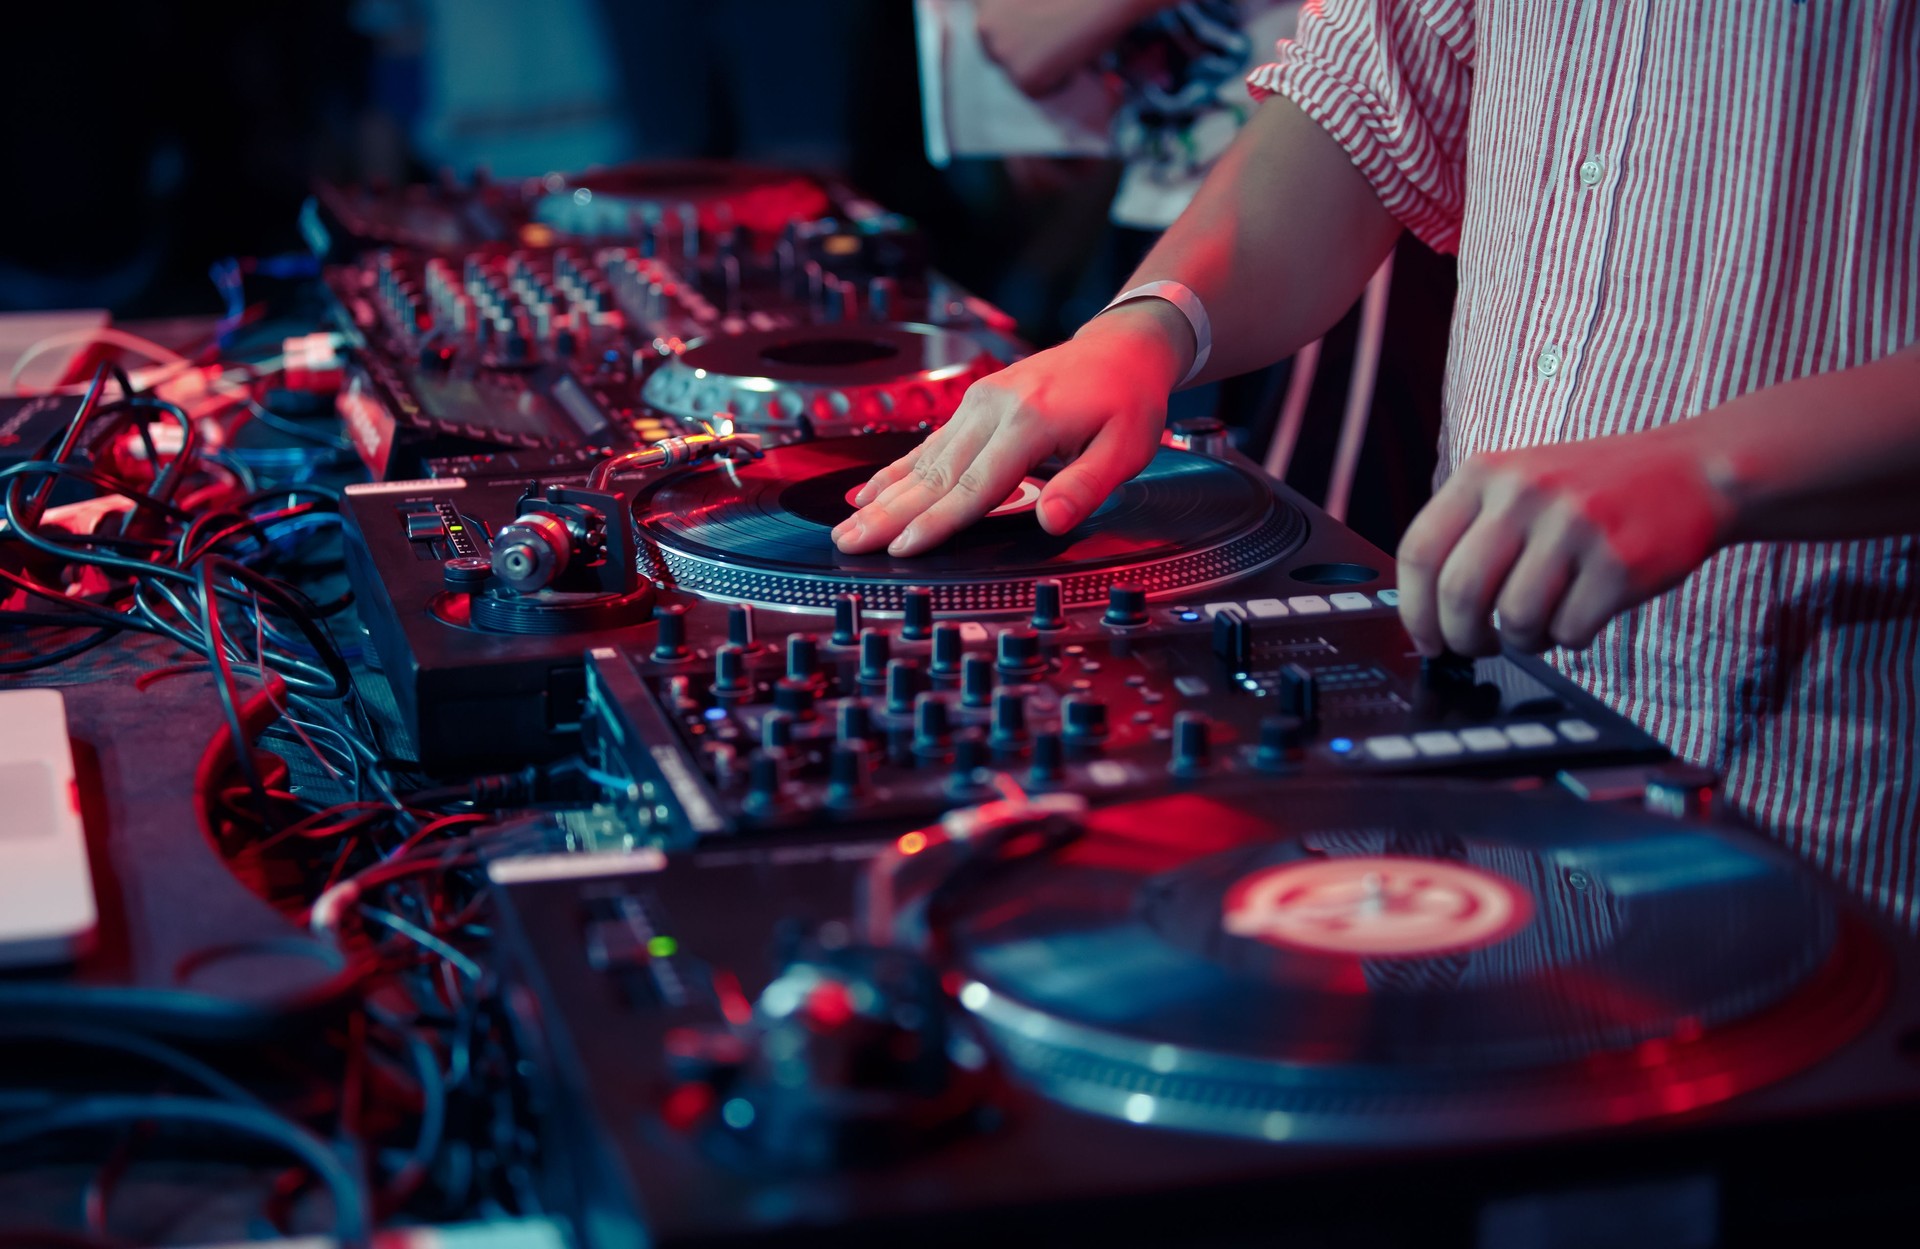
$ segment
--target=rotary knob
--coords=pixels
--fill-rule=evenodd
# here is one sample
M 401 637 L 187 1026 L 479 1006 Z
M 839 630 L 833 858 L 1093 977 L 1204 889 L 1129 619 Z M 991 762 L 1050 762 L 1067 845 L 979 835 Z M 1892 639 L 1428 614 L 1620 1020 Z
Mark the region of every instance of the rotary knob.
M 886 683 L 887 709 L 896 714 L 904 714 L 913 710 L 914 700 L 921 688 L 921 675 L 918 669 L 910 660 L 896 659 L 889 661 L 886 668 Z
M 656 608 L 656 642 L 651 654 L 655 661 L 666 663 L 680 662 L 689 658 L 690 652 L 686 644 L 686 607 L 681 604 L 663 604 Z
M 1148 623 L 1146 592 L 1143 587 L 1132 583 L 1117 582 L 1110 586 L 1107 610 L 1103 617 L 1105 624 L 1122 627 L 1136 627 Z
M 914 735 L 913 750 L 916 755 L 924 759 L 944 758 L 948 752 L 951 738 L 951 726 L 948 705 L 944 696 L 934 692 L 922 692 L 916 698 L 914 704 Z
M 711 688 L 714 695 L 723 701 L 736 700 L 751 692 L 751 686 L 745 675 L 745 653 L 742 647 L 728 643 L 717 648 L 714 655 L 714 678 Z
M 818 670 L 818 645 L 814 636 L 806 633 L 796 633 L 788 636 L 786 652 L 786 675 L 788 680 L 801 684 L 810 684 L 815 680 Z
M 1078 746 L 1092 745 L 1104 740 L 1108 732 L 1108 708 L 1102 700 L 1086 695 L 1075 694 L 1066 696 L 1061 702 L 1062 724 L 1062 736 L 1068 743 Z
M 839 646 L 851 646 L 857 643 L 861 638 L 862 597 L 857 593 L 843 593 L 835 596 L 833 601 L 834 617 L 834 627 L 830 639 L 833 644 Z
M 961 701 L 966 707 L 977 708 L 987 707 L 993 695 L 993 662 L 983 655 L 969 654 L 962 659 L 961 674 Z
M 989 749 L 977 730 L 969 730 L 955 736 L 953 740 L 951 768 L 946 786 L 949 796 L 957 800 L 967 797 L 979 789 L 978 775 L 980 770 L 990 765 Z
M 1046 669 L 1046 661 L 1041 652 L 1039 635 L 1030 628 L 1013 627 L 1002 631 L 998 639 L 996 668 L 1011 679 L 1029 679 Z
M 864 797 L 869 787 L 868 782 L 870 751 L 864 739 L 841 740 L 832 748 L 829 758 L 829 773 L 827 801 L 830 806 L 841 807 L 851 805 Z
M 863 743 L 873 736 L 873 725 L 870 706 L 863 699 L 848 699 L 840 704 L 836 713 L 836 739 L 842 743 L 858 741 Z
M 728 641 L 745 649 L 753 647 L 756 641 L 756 622 L 753 609 L 749 604 L 733 604 L 728 607 Z
M 937 680 L 949 680 L 958 676 L 963 650 L 961 626 L 951 622 L 941 622 L 933 625 L 930 673 Z
M 1034 605 L 1030 623 L 1035 630 L 1056 630 L 1064 628 L 1067 622 L 1063 612 L 1064 585 L 1059 579 L 1047 578 L 1038 580 L 1034 584 Z
M 867 628 L 859 632 L 859 657 L 858 678 L 864 684 L 881 684 L 887 679 L 890 656 L 890 637 L 883 629 Z
M 908 587 L 903 594 L 903 614 L 900 634 L 904 639 L 917 641 L 926 640 L 932 633 L 933 619 L 932 592 L 924 587 Z

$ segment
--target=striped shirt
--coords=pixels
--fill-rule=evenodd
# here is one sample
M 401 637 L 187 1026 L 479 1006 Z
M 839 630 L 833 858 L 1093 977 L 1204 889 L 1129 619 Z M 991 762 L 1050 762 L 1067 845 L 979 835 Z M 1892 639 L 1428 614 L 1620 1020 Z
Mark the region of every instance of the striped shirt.
M 1344 146 L 1392 214 L 1429 246 L 1459 254 L 1460 290 L 1451 336 L 1440 476 L 1474 453 L 1648 429 L 1702 412 L 1746 392 L 1882 358 L 1920 339 L 1920 0 L 1317 0 L 1251 87 L 1290 98 Z M 1920 535 L 1866 541 L 1744 544 L 1721 551 L 1675 590 L 1614 620 L 1587 652 L 1554 654 L 1559 668 L 1687 758 L 1722 772 L 1728 805 L 1914 928 L 1920 920 Z

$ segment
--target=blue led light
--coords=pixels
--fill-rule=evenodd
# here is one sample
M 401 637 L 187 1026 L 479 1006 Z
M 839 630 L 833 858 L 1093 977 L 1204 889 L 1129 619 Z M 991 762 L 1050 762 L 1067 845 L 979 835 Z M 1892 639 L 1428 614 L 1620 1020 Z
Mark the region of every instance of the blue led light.
M 1353 742 L 1350 738 L 1341 737 L 1330 740 L 1328 746 L 1331 751 L 1344 754 L 1349 752 L 1355 747 Z
M 727 714 L 725 709 L 718 707 L 712 707 L 705 710 L 704 715 L 707 720 L 716 722 L 726 718 Z
M 1188 622 L 1196 621 L 1201 617 L 1199 612 L 1190 610 L 1184 610 L 1179 613 L 1179 619 Z

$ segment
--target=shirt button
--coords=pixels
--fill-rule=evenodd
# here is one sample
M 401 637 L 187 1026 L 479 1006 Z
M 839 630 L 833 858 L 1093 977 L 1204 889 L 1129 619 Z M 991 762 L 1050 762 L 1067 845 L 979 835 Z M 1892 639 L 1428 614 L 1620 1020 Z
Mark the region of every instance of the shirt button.
M 1549 344 L 1542 349 L 1537 359 L 1536 368 L 1539 375 L 1544 378 L 1551 378 L 1557 374 L 1563 362 L 1563 356 L 1557 345 Z
M 1592 187 L 1598 184 L 1602 179 L 1605 167 L 1601 159 L 1596 156 L 1590 156 L 1579 166 L 1578 177 L 1583 186 Z

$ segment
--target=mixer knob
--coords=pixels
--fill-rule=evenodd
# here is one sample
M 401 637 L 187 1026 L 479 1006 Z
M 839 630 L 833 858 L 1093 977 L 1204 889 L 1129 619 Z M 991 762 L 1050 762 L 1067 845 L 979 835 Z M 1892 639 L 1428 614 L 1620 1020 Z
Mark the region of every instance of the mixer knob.
M 786 676 L 796 683 L 806 684 L 815 681 L 818 668 L 818 644 L 814 635 L 807 633 L 796 633 L 788 636 L 786 651 Z
M 993 695 L 993 664 L 985 655 L 969 654 L 963 657 L 961 671 L 962 705 L 977 708 L 987 706 Z
M 1001 631 L 998 640 L 997 668 L 1009 678 L 1030 678 L 1045 670 L 1046 662 L 1041 653 L 1038 634 L 1029 628 L 1015 627 Z
M 1281 712 L 1310 724 L 1317 718 L 1317 682 L 1311 671 L 1298 664 L 1288 664 L 1280 669 L 1278 675 L 1277 700 Z
M 931 635 L 933 619 L 932 591 L 924 587 L 909 587 L 904 591 L 901 636 L 908 640 L 925 640 Z
M 839 704 L 836 714 L 836 737 L 842 743 L 858 741 L 864 742 L 873 735 L 871 709 L 864 699 L 848 699 Z
M 1264 771 L 1277 772 L 1290 770 L 1299 760 L 1308 736 L 1307 725 L 1299 718 L 1290 714 L 1264 717 L 1259 725 L 1259 742 L 1254 759 L 1255 766 Z
M 934 692 L 923 692 L 916 697 L 914 704 L 914 753 L 923 758 L 941 758 L 947 754 L 951 737 L 951 728 L 948 705 L 944 696 Z
M 834 626 L 830 639 L 833 644 L 839 646 L 852 646 L 861 640 L 862 598 L 858 593 L 844 593 L 833 596 Z
M 657 626 L 656 643 L 651 657 L 658 662 L 680 662 L 686 660 L 690 654 L 686 641 L 686 606 L 679 604 L 663 604 L 656 607 L 655 618 Z
M 1063 613 L 1063 584 L 1059 579 L 1047 578 L 1038 580 L 1034 584 L 1034 604 L 1030 625 L 1037 630 L 1057 630 L 1065 627 L 1067 623 Z
M 815 715 L 815 704 L 816 692 L 813 684 L 788 677 L 774 683 L 774 703 L 776 708 L 799 719 L 813 719 Z
M 553 330 L 551 340 L 551 350 L 555 358 L 563 360 L 573 358 L 578 348 L 578 340 L 568 318 L 555 318 L 556 323 Z
M 864 796 L 868 788 L 870 750 L 866 742 L 859 739 L 844 739 L 832 748 L 829 759 L 829 775 L 827 801 L 830 806 L 844 806 L 852 804 Z
M 905 714 L 913 709 L 915 696 L 920 692 L 921 674 L 911 660 L 896 659 L 888 661 L 886 668 L 887 709 L 897 714 Z
M 516 326 L 506 333 L 503 351 L 504 359 L 509 363 L 523 363 L 529 360 L 531 352 L 528 336 Z
M 749 604 L 732 604 L 728 610 L 728 642 L 749 650 L 755 645 L 756 625 L 753 609 Z
M 763 750 L 776 757 L 782 757 L 792 748 L 795 721 L 792 716 L 782 711 L 772 711 L 764 717 L 761 725 Z
M 1087 695 L 1073 694 L 1061 700 L 1062 734 L 1066 741 L 1075 745 L 1088 745 L 1097 743 L 1107 737 L 1108 727 L 1107 705 L 1102 701 Z
M 883 629 L 865 628 L 859 632 L 859 680 L 864 683 L 877 684 L 886 680 L 890 656 L 890 637 Z
M 1116 582 L 1110 586 L 1108 606 L 1103 619 L 1107 625 L 1127 627 L 1141 626 L 1147 623 L 1146 594 L 1143 587 L 1132 583 Z
M 1185 778 L 1199 776 L 1207 770 L 1210 760 L 1210 725 L 1205 716 L 1198 712 L 1184 711 L 1174 716 L 1172 757 L 1168 769 L 1176 776 Z
M 867 286 L 867 304 L 869 320 L 886 321 L 896 318 L 899 291 L 898 279 L 883 276 L 869 278 Z
M 997 752 L 1004 754 L 1015 753 L 1024 747 L 1028 737 L 1025 712 L 1025 697 L 1018 690 L 1003 688 L 995 692 L 992 702 L 992 719 L 991 744 Z
M 1030 782 L 1037 786 L 1044 786 L 1058 781 L 1064 776 L 1064 750 L 1062 737 L 1056 732 L 1048 730 L 1036 734 L 1033 739 L 1032 756 L 1029 771 Z
M 735 699 L 750 692 L 751 688 L 745 677 L 745 650 L 739 646 L 729 643 L 718 647 L 714 655 L 714 680 L 711 688 L 715 696 L 723 700 Z
M 958 799 L 968 796 L 979 788 L 978 772 L 990 765 L 989 751 L 977 730 L 969 730 L 956 736 L 953 741 L 953 761 L 946 787 L 950 797 Z
M 749 766 L 748 792 L 744 806 L 750 814 L 763 815 L 776 811 L 781 804 L 781 761 L 775 756 L 764 751 L 753 754 Z
M 951 622 L 941 622 L 934 625 L 932 632 L 932 652 L 930 671 L 935 679 L 952 679 L 958 675 L 962 652 L 962 635 L 959 625 Z

